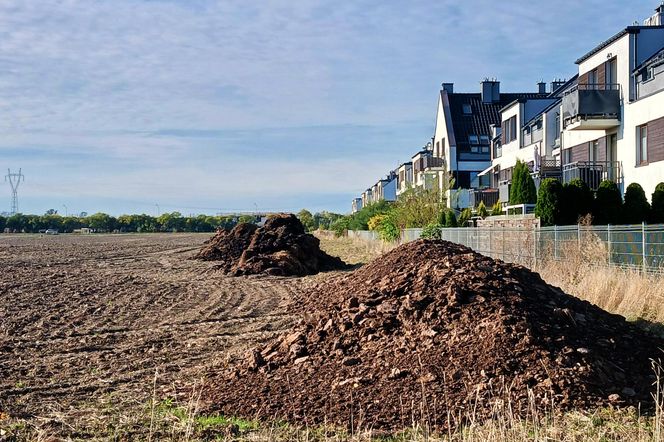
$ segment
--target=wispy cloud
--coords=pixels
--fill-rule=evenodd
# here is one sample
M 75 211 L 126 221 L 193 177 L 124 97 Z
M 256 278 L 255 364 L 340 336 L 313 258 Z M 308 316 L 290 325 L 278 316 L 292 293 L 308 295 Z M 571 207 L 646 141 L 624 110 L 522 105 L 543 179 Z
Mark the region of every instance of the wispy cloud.
M 346 201 L 424 143 L 431 134 L 437 90 L 441 81 L 455 81 L 458 89 L 475 90 L 481 77 L 498 76 L 506 89 L 534 89 L 537 80 L 573 74 L 575 58 L 616 31 L 651 12 L 652 1 L 559 0 L 553 8 L 549 2 L 519 0 L 499 4 L 490 0 L 386 2 L 333 2 L 329 0 L 278 1 L 146 0 L 3 0 L 0 7 L 0 167 L 22 167 L 30 179 L 23 189 L 31 204 L 26 210 L 41 211 L 55 200 L 70 199 L 89 202 L 93 196 L 143 195 L 150 200 L 162 198 L 184 206 L 194 196 L 202 200 L 252 205 L 259 196 L 272 207 L 286 200 L 310 207 L 337 195 L 331 209 L 346 209 Z

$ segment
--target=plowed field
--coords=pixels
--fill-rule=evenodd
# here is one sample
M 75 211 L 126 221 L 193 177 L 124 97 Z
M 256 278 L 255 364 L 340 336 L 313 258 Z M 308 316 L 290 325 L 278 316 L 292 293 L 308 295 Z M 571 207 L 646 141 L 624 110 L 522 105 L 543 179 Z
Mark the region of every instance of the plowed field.
M 227 277 L 215 270 L 215 264 L 191 259 L 209 234 L 156 234 L 152 235 L 36 236 L 0 236 L 0 416 L 22 419 L 48 429 L 50 434 L 90 437 L 133 422 L 139 433 L 141 424 L 136 416 L 145 415 L 153 398 L 177 397 L 179 392 L 191 391 L 208 368 L 224 365 L 228 359 L 290 327 L 292 318 L 285 312 L 294 292 L 320 278 Z

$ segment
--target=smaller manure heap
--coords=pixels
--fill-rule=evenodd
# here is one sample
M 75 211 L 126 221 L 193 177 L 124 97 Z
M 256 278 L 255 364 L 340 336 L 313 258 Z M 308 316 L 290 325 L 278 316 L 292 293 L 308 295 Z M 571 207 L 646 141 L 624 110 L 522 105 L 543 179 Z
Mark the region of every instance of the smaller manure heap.
M 306 233 L 302 224 L 296 216 L 291 214 L 278 214 L 268 218 L 263 227 L 245 223 L 239 224 L 229 231 L 221 230 L 212 237 L 194 258 L 210 261 L 218 261 L 222 270 L 226 273 L 236 276 L 256 274 L 265 274 L 283 276 L 302 276 L 315 274 L 321 271 L 326 271 L 344 269 L 348 267 L 341 259 L 331 256 L 321 250 L 319 240 L 312 235 Z
M 328 279 L 296 301 L 294 309 L 302 319 L 290 330 L 210 378 L 204 395 L 208 410 L 230 415 L 270 420 L 283 419 L 301 425 L 337 425 L 362 429 L 396 431 L 421 423 L 440 430 L 458 425 L 469 419 L 489 419 L 509 412 L 526 418 L 535 406 L 540 410 L 592 409 L 609 405 L 651 407 L 654 376 L 650 360 L 660 358 L 663 342 L 623 319 L 545 283 L 539 275 L 523 267 L 497 261 L 450 242 L 420 240 L 399 247 L 346 276 Z

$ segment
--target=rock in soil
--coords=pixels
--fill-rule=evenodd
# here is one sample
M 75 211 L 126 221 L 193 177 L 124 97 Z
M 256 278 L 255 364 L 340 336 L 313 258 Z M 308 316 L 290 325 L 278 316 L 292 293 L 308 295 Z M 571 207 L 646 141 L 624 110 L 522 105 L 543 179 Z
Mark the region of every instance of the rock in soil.
M 264 226 L 260 228 L 252 224 L 241 223 L 229 231 L 222 230 L 209 240 L 196 256 L 197 259 L 220 262 L 220 267 L 224 272 L 235 276 L 255 274 L 265 274 L 275 276 L 302 276 L 315 274 L 321 271 L 339 270 L 349 268 L 341 259 L 329 255 L 321 250 L 319 240 L 312 235 L 306 233 L 304 227 L 296 216 L 291 214 L 279 214 L 269 217 Z
M 212 374 L 204 395 L 208 409 L 228 415 L 287 420 L 310 425 L 327 424 L 392 431 L 411 427 L 415 423 L 441 430 L 459 425 L 469 418 L 480 420 L 509 412 L 525 417 L 534 405 L 540 410 L 590 409 L 607 405 L 652 407 L 653 359 L 660 359 L 664 342 L 618 317 L 543 282 L 539 275 L 523 267 L 497 261 L 450 242 L 420 240 L 399 247 L 354 272 L 327 280 L 299 299 L 294 308 L 303 318 L 296 327 L 258 350 L 268 363 L 258 367 L 255 358 L 239 362 L 226 372 Z

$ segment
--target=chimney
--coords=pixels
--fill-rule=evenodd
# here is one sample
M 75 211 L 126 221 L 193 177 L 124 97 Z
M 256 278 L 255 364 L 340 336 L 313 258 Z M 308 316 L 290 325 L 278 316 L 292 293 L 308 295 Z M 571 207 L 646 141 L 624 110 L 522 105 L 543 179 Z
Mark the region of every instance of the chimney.
M 500 101 L 500 83 L 495 79 L 490 80 L 486 77 L 481 83 L 481 95 L 483 103 L 488 104 L 496 103 Z
M 644 21 L 644 26 L 659 26 L 664 25 L 664 1 L 662 1 L 660 5 L 655 10 L 655 14 L 650 17 Z
M 452 83 L 442 83 L 442 89 L 448 93 L 449 94 L 453 94 L 454 90 L 454 84 Z
M 551 86 L 551 90 L 552 94 L 554 92 L 566 83 L 566 80 L 556 79 L 552 81 Z
M 542 81 L 541 81 L 537 83 L 538 87 L 538 93 L 541 94 L 546 94 L 546 83 Z

